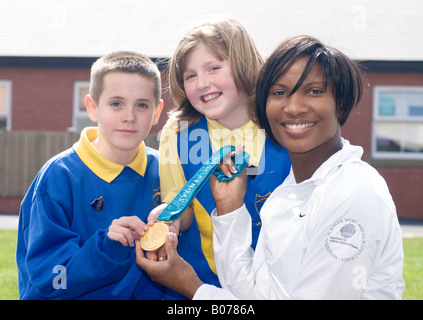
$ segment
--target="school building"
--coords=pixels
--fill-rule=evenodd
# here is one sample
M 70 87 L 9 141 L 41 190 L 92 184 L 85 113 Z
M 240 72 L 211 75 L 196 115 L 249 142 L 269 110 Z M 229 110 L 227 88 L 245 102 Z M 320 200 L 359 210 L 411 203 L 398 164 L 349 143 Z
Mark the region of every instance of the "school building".
M 101 55 L 117 50 L 132 50 L 145 53 L 157 63 L 162 73 L 165 105 L 159 124 L 154 126 L 146 144 L 158 148 L 158 135 L 167 118 L 167 113 L 173 106 L 167 90 L 167 61 L 186 26 L 181 24 L 184 19 L 201 12 L 207 6 L 216 11 L 216 2 L 200 2 L 181 13 L 181 1 L 161 1 L 162 9 L 159 15 L 156 1 L 148 4 L 127 0 L 122 7 L 111 6 L 103 8 L 100 16 L 93 16 L 89 27 L 78 13 L 78 6 L 89 6 L 82 1 L 74 1 L 68 6 L 66 1 L 53 5 L 54 20 L 49 19 L 42 1 L 33 2 L 27 0 L 26 10 L 17 10 L 20 14 L 16 22 L 12 1 L 6 8 L 0 3 L 0 28 L 7 20 L 10 33 L 0 34 L 0 141 L 0 214 L 18 213 L 20 202 L 38 171 L 48 158 L 69 147 L 78 139 L 82 128 L 90 124 L 83 101 L 87 92 L 91 64 Z M 359 107 L 353 111 L 342 131 L 343 137 L 364 148 L 363 160 L 371 164 L 387 181 L 400 218 L 423 220 L 423 58 L 422 23 L 423 3 L 416 1 L 400 10 L 384 1 L 376 0 L 372 4 L 317 8 L 306 12 L 308 0 L 295 4 L 284 3 L 284 8 L 266 7 L 270 2 L 233 0 L 241 6 L 228 6 L 226 14 L 242 21 L 266 57 L 285 37 L 296 34 L 310 34 L 338 48 L 360 62 L 365 72 L 368 84 Z M 137 18 L 145 10 L 157 13 L 162 24 L 154 25 L 152 16 L 147 20 Z M 107 18 L 118 20 L 119 30 L 101 23 Z M 282 18 L 276 16 L 286 8 L 297 14 Z M 127 10 L 131 13 L 124 18 L 112 14 L 118 10 Z M 53 21 L 52 28 L 37 23 L 43 21 Z M 282 2 L 271 2 L 275 7 L 282 6 Z

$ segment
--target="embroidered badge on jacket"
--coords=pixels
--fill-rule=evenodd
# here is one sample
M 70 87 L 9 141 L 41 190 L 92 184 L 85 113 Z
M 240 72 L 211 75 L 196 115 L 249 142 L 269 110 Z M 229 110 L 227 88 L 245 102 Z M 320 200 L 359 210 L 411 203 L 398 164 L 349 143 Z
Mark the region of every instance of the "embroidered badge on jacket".
M 102 196 L 99 197 L 101 198 L 96 198 L 91 204 L 92 208 L 97 211 L 102 211 L 104 206 L 104 200 Z
M 344 218 L 333 224 L 329 229 L 326 235 L 326 241 L 325 246 L 328 253 L 337 260 L 344 262 L 347 262 L 356 259 L 362 252 L 366 244 L 366 234 L 363 227 L 357 220 L 346 218 Z

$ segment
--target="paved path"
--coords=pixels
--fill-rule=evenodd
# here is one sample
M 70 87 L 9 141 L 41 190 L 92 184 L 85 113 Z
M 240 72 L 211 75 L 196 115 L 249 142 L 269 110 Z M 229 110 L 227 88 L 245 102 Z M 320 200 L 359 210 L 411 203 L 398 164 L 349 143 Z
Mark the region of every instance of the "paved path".
M 401 226 L 403 234 L 403 237 L 409 238 L 410 237 L 423 237 L 423 221 L 400 221 Z M 0 215 L 0 229 L 7 230 L 16 230 L 18 225 L 18 215 Z
M 18 216 L 16 215 L 0 215 L 0 231 L 1 229 L 6 230 L 16 230 L 18 226 Z
M 401 226 L 404 238 L 417 237 L 423 237 L 423 221 L 400 221 Z

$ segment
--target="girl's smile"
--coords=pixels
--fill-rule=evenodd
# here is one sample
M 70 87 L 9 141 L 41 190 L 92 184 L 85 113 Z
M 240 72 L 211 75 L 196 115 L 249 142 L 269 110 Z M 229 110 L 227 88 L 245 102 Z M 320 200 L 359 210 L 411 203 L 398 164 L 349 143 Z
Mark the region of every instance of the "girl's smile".
M 234 81 L 230 64 L 227 59 L 220 60 L 209 50 L 204 45 L 200 45 L 191 51 L 186 58 L 186 67 L 183 73 L 184 85 L 184 89 L 187 97 L 191 104 L 196 110 L 210 119 L 216 120 L 222 125 L 229 129 L 235 129 L 240 127 L 249 121 L 248 102 L 246 93 L 242 91 L 238 91 Z
M 216 100 L 223 94 L 221 93 L 212 93 L 201 97 L 201 98 L 205 103 Z

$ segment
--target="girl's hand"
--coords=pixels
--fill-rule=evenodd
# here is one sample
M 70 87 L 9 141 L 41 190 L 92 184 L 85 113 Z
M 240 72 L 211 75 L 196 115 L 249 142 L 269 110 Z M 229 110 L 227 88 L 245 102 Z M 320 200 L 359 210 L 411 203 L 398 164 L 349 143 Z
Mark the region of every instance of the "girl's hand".
M 165 209 L 168 204 L 166 203 L 162 203 L 151 211 L 147 219 L 147 225 L 150 226 L 155 223 L 156 220 L 159 214 Z

